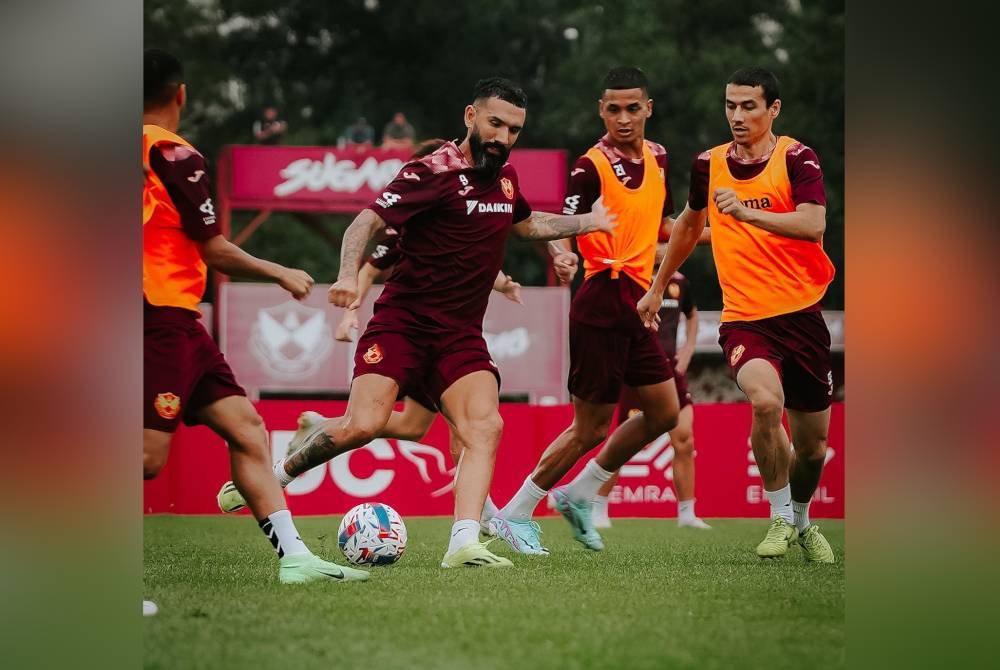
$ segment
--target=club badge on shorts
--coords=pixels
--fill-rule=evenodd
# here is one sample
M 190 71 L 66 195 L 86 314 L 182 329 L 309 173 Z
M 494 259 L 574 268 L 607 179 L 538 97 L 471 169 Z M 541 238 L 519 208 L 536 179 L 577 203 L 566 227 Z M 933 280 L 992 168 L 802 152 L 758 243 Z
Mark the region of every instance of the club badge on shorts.
M 732 352 L 730 358 L 730 365 L 735 366 L 738 362 L 742 356 L 745 351 L 745 345 L 738 345 Z
M 680 296 L 680 286 L 675 283 L 669 283 L 668 286 L 668 293 L 670 297 L 675 299 Z
M 504 194 L 508 199 L 513 199 L 514 195 L 514 191 L 512 181 L 508 178 L 505 177 L 500 180 L 501 187 Z
M 180 399 L 177 395 L 168 392 L 158 394 L 154 402 L 154 406 L 158 414 L 163 418 L 169 420 L 175 419 L 180 410 Z
M 377 343 L 370 346 L 363 356 L 363 361 L 370 365 L 376 364 L 383 360 L 383 354 L 381 349 Z

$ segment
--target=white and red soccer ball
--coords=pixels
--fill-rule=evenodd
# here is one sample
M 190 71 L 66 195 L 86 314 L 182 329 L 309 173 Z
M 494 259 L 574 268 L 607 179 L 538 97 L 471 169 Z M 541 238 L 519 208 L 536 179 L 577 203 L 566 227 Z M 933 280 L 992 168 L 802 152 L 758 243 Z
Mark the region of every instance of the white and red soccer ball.
M 341 521 L 338 531 L 338 544 L 348 561 L 355 564 L 392 564 L 399 560 L 405 550 L 407 542 L 407 533 L 406 528 L 399 514 L 390 506 L 380 503 L 363 503 L 356 506 L 346 513 Z

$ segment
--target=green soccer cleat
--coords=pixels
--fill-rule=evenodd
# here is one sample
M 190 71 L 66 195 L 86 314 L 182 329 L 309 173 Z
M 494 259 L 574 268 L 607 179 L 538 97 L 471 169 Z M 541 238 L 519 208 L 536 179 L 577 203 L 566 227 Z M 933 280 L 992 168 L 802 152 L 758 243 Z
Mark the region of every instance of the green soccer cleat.
M 279 581 L 284 584 L 293 584 L 323 581 L 343 582 L 350 581 L 365 581 L 370 577 L 368 572 L 339 565 L 322 559 L 310 553 L 285 556 L 280 559 L 279 576 Z
M 762 558 L 775 558 L 786 555 L 789 547 L 798 539 L 798 532 L 795 526 L 790 524 L 780 517 L 776 517 L 772 519 L 765 538 L 756 548 L 757 555 Z
M 221 511 L 225 513 L 234 513 L 246 507 L 246 502 L 243 496 L 237 489 L 232 481 L 227 481 L 222 487 L 217 496 L 218 505 Z
M 592 501 L 571 501 L 564 491 L 565 487 L 560 487 L 550 491 L 556 508 L 570 524 L 574 539 L 582 543 L 585 547 L 594 551 L 602 551 L 604 547 L 603 541 L 594 526 L 591 517 Z
M 810 525 L 806 530 L 799 535 L 798 542 L 805 555 L 806 560 L 810 562 L 823 563 L 831 564 L 835 562 L 835 555 L 829 543 L 821 533 L 818 527 L 814 525 Z
M 484 567 L 489 568 L 512 567 L 513 563 L 509 559 L 496 555 L 489 551 L 487 547 L 493 539 L 483 542 L 471 542 L 461 547 L 453 553 L 446 553 L 441 564 L 441 568 Z

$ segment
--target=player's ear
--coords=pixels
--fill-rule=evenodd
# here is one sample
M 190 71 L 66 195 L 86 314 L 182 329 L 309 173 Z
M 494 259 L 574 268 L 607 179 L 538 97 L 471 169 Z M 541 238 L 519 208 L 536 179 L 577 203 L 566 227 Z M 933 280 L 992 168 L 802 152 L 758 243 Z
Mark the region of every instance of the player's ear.
M 646 105 L 647 109 L 647 117 L 651 117 L 653 113 L 653 99 L 649 98 Z
M 177 93 L 175 99 L 179 108 L 184 108 L 186 104 L 186 84 L 181 83 L 178 87 Z
M 472 128 L 476 114 L 475 106 L 470 104 L 466 107 L 464 116 L 465 120 L 465 126 L 470 129 Z
M 778 97 L 772 104 L 769 110 L 772 120 L 778 117 L 780 111 L 781 105 L 781 101 Z

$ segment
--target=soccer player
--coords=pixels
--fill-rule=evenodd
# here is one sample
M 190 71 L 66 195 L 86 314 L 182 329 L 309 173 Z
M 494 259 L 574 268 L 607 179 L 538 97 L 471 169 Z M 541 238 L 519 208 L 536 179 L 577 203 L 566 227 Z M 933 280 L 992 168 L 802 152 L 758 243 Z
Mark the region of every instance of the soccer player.
M 363 250 L 373 234 L 388 225 L 400 231 L 401 258 L 376 304 L 374 314 L 358 343 L 353 380 L 346 415 L 322 422 L 297 450 L 274 466 L 279 480 L 285 485 L 308 469 L 370 441 L 385 428 L 398 395 L 424 394 L 444 415 L 464 446 L 455 480 L 455 521 L 442 567 L 501 567 L 513 565 L 508 559 L 494 555 L 478 539 L 481 515 L 490 484 L 502 425 L 499 409 L 499 375 L 482 338 L 482 325 L 490 290 L 501 268 L 506 240 L 511 232 L 525 239 L 549 240 L 614 229 L 613 219 L 598 201 L 589 213 L 570 217 L 533 211 L 520 192 L 516 171 L 506 160 L 525 123 L 526 96 L 520 88 L 500 77 L 478 81 L 464 115 L 467 134 L 461 142 L 447 142 L 434 153 L 405 165 L 372 205 L 361 212 L 345 233 L 338 281 L 331 288 L 331 300 L 340 307 L 358 307 L 357 273 Z
M 665 148 L 644 138 L 644 128 L 653 108 L 645 74 L 635 67 L 613 68 L 605 78 L 597 110 L 608 133 L 573 165 L 564 214 L 586 211 L 602 200 L 620 224 L 613 232 L 599 232 L 578 238 L 577 245 L 584 259 L 585 279 L 570 305 L 570 371 L 568 383 L 574 410 L 573 423 L 547 447 L 538 464 L 515 495 L 490 523 L 494 529 L 517 552 L 540 555 L 549 553 L 541 546 L 538 525 L 530 519 L 534 509 L 551 489 L 556 507 L 570 523 L 574 538 L 593 551 L 603 550 L 603 543 L 591 520 L 592 501 L 602 484 L 648 442 L 676 426 L 679 406 L 671 365 L 653 334 L 644 328 L 634 306 L 651 282 L 659 230 L 669 223 L 672 206 L 667 179 L 667 157 Z M 636 388 L 642 412 L 619 425 L 596 458 L 592 459 L 569 485 L 552 489 L 582 456 L 605 439 L 623 384 Z
M 734 72 L 725 87 L 725 108 L 733 139 L 699 155 L 694 162 L 688 203 L 675 225 L 654 284 L 636 306 L 647 327 L 656 329 L 656 313 L 670 276 L 690 253 L 708 217 L 712 232 L 712 248 L 724 299 L 719 341 L 737 383 L 752 405 L 751 444 L 771 507 L 771 524 L 756 552 L 762 559 L 783 556 L 797 539 L 808 561 L 830 563 L 836 560 L 828 542 L 808 518 L 808 508 L 824 466 L 833 385 L 829 334 L 819 306 L 835 271 L 822 246 L 826 212 L 822 170 L 816 152 L 791 137 L 775 135 L 771 127 L 781 111 L 777 77 L 763 68 L 753 67 Z M 786 408 L 794 452 L 781 422 Z
M 695 496 L 694 437 L 693 433 L 694 417 L 692 398 L 687 386 L 686 373 L 694 352 L 698 329 L 698 311 L 693 299 L 687 278 L 677 271 L 670 279 L 658 315 L 660 319 L 658 335 L 665 354 L 671 359 L 680 408 L 676 427 L 669 432 L 671 445 L 674 451 L 672 466 L 678 508 L 677 523 L 679 527 L 710 529 L 709 525 L 695 515 Z M 595 528 L 604 528 L 612 526 L 608 514 L 608 497 L 618 478 L 617 472 L 599 490 L 594 502 L 593 519 Z M 617 408 L 619 424 L 640 411 L 637 394 L 631 387 L 625 386 Z M 686 340 L 678 351 L 676 340 L 681 313 L 685 316 Z
M 187 97 L 181 62 L 163 50 L 149 49 L 144 52 L 143 157 L 144 179 L 143 195 L 144 394 L 143 466 L 146 480 L 155 477 L 166 462 L 173 434 L 182 419 L 188 424 L 205 424 L 226 440 L 230 450 L 232 477 L 279 557 L 279 580 L 284 583 L 366 580 L 369 573 L 329 563 L 312 554 L 300 538 L 273 474 L 265 427 L 214 341 L 198 320 L 198 306 L 206 286 L 207 266 L 223 273 L 275 282 L 298 299 L 308 294 L 314 282 L 308 273 L 252 257 L 222 237 L 214 212 L 205 161 L 194 147 L 176 133 Z

